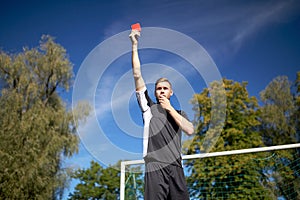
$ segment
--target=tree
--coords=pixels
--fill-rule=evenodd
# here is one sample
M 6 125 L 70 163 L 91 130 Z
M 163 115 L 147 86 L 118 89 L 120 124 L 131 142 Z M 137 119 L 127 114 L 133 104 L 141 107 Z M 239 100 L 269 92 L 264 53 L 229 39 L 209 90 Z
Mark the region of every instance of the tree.
M 135 200 L 143 198 L 144 190 L 144 184 L 143 173 L 140 166 L 134 167 L 136 166 L 126 166 L 126 172 L 125 177 L 126 181 L 125 182 L 125 199 Z
M 295 82 L 296 90 L 295 98 L 295 102 L 296 110 L 294 118 L 295 118 L 296 130 L 296 136 L 297 142 L 300 142 L 300 70 L 297 74 L 297 78 Z
M 3 52 L 0 53 L 0 79 L 2 83 L 2 88 L 0 100 L 0 199 L 55 199 L 62 195 L 67 179 L 67 169 L 62 169 L 62 162 L 63 156 L 71 157 L 77 150 L 78 146 L 78 137 L 74 134 L 79 121 L 89 114 L 89 108 L 87 104 L 80 104 L 77 111 L 72 112 L 67 110 L 65 104 L 59 95 L 59 92 L 63 92 L 69 89 L 73 75 L 72 70 L 72 65 L 66 54 L 66 50 L 61 46 L 54 42 L 53 38 L 49 36 L 43 36 L 39 47 L 31 49 L 25 48 L 23 52 L 15 55 L 10 55 Z
M 80 183 L 76 185 L 74 193 L 69 194 L 70 199 L 94 199 L 92 200 L 100 199 L 113 200 L 117 199 L 119 192 L 119 188 L 120 178 L 119 171 L 112 167 L 104 168 L 98 163 L 94 161 L 91 161 L 90 168 L 86 169 L 78 169 L 73 173 L 72 178 L 79 179 Z
M 262 133 L 263 135 L 264 143 L 269 146 L 272 145 L 277 145 L 295 143 L 296 141 L 296 126 L 295 122 L 293 118 L 296 110 L 293 94 L 291 92 L 291 84 L 286 76 L 279 76 L 271 81 L 267 87 L 260 94 L 263 105 L 261 108 Z
M 74 192 L 69 194 L 69 200 L 77 199 L 104 200 L 114 200 L 119 198 L 120 186 L 120 171 L 118 170 L 120 167 L 120 162 L 112 166 L 109 166 L 105 168 L 95 161 L 91 161 L 89 169 L 78 169 L 73 173 L 72 178 L 77 179 L 80 181 L 75 187 Z M 135 168 L 126 169 L 133 173 L 126 173 L 126 188 L 125 190 L 126 194 L 125 199 L 130 199 L 134 200 L 141 196 L 142 192 L 142 183 L 141 176 L 142 174 L 139 167 Z
M 187 154 L 201 153 L 207 148 L 203 142 L 207 133 L 214 135 L 215 130 L 220 130 L 220 127 L 215 129 L 215 124 L 212 124 L 211 109 L 212 111 L 212 101 L 217 101 L 217 105 L 226 105 L 226 118 L 224 122 L 224 126 L 215 144 L 210 150 L 214 152 L 260 147 L 263 143 L 257 127 L 261 124 L 258 120 L 259 114 L 257 99 L 249 96 L 246 88 L 247 82 L 240 83 L 225 79 L 224 78 L 223 83 L 217 82 L 212 83 L 210 88 L 206 88 L 199 94 L 195 94 L 192 100 L 196 114 L 196 119 L 195 123 L 196 127 L 196 134 L 192 140 L 188 141 L 188 145 L 185 145 Z M 243 155 L 235 155 L 228 157 L 227 156 L 200 159 L 184 162 L 189 172 L 187 179 L 191 197 L 198 199 L 214 199 L 218 197 L 225 199 L 249 199 L 249 197 L 264 199 L 272 199 L 271 195 L 260 183 L 259 176 L 260 178 L 259 170 L 261 167 L 261 162 L 256 159 L 259 154 L 247 154 Z M 226 102 L 219 100 L 221 95 L 226 95 Z M 213 93 L 217 97 L 215 100 L 211 98 Z M 213 133 L 209 133 L 211 128 Z M 222 112 L 218 115 L 222 116 Z M 218 118 L 216 121 L 222 120 Z M 219 89 L 224 87 L 224 90 Z
M 297 94 L 293 94 L 291 89 L 292 85 L 286 76 L 279 76 L 272 80 L 266 88 L 260 93 L 263 104 L 261 108 L 261 130 L 265 144 L 269 146 L 274 145 L 288 144 L 292 143 L 299 142 L 299 135 L 297 135 L 297 128 L 299 128 L 299 97 Z M 266 183 L 266 187 L 269 187 L 277 197 L 283 196 L 287 199 L 300 199 L 300 182 L 299 169 L 293 165 L 299 161 L 300 152 L 295 149 L 291 149 L 293 150 L 275 151 L 277 158 L 276 163 L 266 164 L 263 169 L 264 175 L 268 177 L 269 181 Z M 298 87 L 296 92 L 299 92 L 299 72 L 298 74 L 298 78 L 295 85 Z

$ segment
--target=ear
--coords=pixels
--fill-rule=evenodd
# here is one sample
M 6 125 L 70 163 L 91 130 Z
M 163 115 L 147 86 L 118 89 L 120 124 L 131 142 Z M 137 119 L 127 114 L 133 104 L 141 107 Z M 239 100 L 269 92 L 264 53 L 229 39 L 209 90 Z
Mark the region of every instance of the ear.
M 173 90 L 171 90 L 171 92 L 170 96 L 174 95 L 173 94 Z

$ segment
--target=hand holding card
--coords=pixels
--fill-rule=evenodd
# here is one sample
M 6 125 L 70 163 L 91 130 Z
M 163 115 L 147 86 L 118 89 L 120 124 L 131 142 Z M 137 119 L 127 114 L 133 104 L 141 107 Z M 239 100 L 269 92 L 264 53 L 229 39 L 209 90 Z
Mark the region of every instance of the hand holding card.
M 141 31 L 141 27 L 139 23 L 135 23 L 137 24 L 132 24 L 131 27 L 131 32 L 129 36 L 131 38 L 132 44 L 137 45 L 138 41 L 138 37 L 140 36 Z
M 131 27 L 132 31 L 135 30 L 139 31 L 140 32 L 141 31 L 141 27 L 139 23 L 135 23 L 137 24 L 132 24 Z

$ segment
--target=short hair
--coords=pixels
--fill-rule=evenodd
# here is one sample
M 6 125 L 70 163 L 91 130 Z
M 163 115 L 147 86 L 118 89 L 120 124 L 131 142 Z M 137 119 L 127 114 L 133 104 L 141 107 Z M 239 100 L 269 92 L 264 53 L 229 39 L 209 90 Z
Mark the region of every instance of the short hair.
M 162 77 L 163 78 L 160 78 L 156 81 L 155 86 L 155 90 L 157 85 L 157 84 L 162 82 L 166 82 L 169 83 L 171 89 L 172 89 L 172 85 L 170 81 L 166 78 Z

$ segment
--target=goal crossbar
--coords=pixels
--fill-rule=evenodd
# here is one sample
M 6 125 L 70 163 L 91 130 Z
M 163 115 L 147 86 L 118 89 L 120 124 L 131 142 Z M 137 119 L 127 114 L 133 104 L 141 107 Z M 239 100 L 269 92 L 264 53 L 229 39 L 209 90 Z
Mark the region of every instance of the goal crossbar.
M 183 160 L 199 158 L 206 158 L 211 157 L 224 156 L 242 154 L 253 153 L 271 151 L 278 150 L 291 149 L 296 148 L 300 148 L 300 142 L 295 144 L 280 145 L 267 147 L 254 148 L 226 151 L 221 152 L 205 153 L 196 154 L 188 155 L 183 155 L 182 158 Z M 120 200 L 124 200 L 125 196 L 125 175 L 126 165 L 128 165 L 145 164 L 143 159 L 139 160 L 121 161 L 121 167 L 120 188 Z

